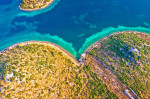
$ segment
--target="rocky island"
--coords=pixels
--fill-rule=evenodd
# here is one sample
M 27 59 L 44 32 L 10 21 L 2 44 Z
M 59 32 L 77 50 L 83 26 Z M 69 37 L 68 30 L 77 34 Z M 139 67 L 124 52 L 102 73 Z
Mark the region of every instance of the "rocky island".
M 28 11 L 32 11 L 45 8 L 51 4 L 54 0 L 22 0 L 22 1 L 19 6 L 20 9 L 23 10 Z
M 0 97 L 5 99 L 6 98 L 29 98 L 33 99 L 37 98 L 54 99 L 60 99 L 64 98 L 75 99 L 124 99 L 133 98 L 131 99 L 145 98 L 150 98 L 150 67 L 149 63 L 150 59 L 150 35 L 144 33 L 132 31 L 124 31 L 115 33 L 101 39 L 97 42 L 88 48 L 81 56 L 80 63 L 69 53 L 60 47 L 54 44 L 47 42 L 42 42 L 32 41 L 19 43 L 11 46 L 4 50 L 0 52 Z

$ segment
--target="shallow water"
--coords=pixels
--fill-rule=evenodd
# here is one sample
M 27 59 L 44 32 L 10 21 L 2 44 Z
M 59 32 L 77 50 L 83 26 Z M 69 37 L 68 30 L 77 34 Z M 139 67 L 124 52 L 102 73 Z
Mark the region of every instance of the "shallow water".
M 73 54 L 74 56 L 79 57 L 80 54 L 84 52 L 86 48 L 101 38 L 111 33 L 119 31 L 130 30 L 139 31 L 143 32 L 150 33 L 150 5 L 149 7 L 150 1 L 148 0 L 134 0 L 78 0 L 57 0 L 50 6 L 44 9 L 31 12 L 20 11 L 17 5 L 19 5 L 20 1 L 14 0 L 13 1 L 9 0 L 5 0 L 5 2 L 1 0 L 0 3 L 0 50 L 1 50 L 15 43 L 31 40 L 48 41 L 59 45 Z

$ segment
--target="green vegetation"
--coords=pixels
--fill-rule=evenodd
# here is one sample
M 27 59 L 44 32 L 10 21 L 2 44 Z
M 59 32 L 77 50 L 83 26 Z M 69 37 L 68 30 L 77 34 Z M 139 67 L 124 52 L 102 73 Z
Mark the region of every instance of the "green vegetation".
M 114 73 L 123 83 L 132 88 L 137 95 L 141 98 L 150 98 L 150 55 L 150 35 L 146 34 L 139 33 L 133 32 L 134 33 L 123 32 L 125 33 L 115 34 L 102 41 L 101 46 L 99 47 L 94 48 L 89 54 L 91 56 L 95 58 L 99 62 Z
M 13 48 L 9 49 L 1 54 L 0 55 L 0 74 L 1 78 L 0 83 L 0 96 L 5 99 L 6 98 L 12 98 L 10 99 L 16 98 L 20 99 L 21 98 L 32 98 L 36 99 L 40 98 L 45 99 L 53 99 L 57 98 L 60 99 L 65 98 L 69 99 L 80 98 L 84 99 L 91 98 L 100 98 L 117 99 L 117 97 L 114 93 L 110 92 L 106 85 L 98 77 L 92 70 L 90 66 L 76 65 L 72 60 L 72 59 L 59 50 L 45 44 L 38 44 L 34 43 L 32 44 L 22 45 L 20 44 L 17 46 Z
M 0 96 L 5 99 L 6 98 L 59 98 L 59 99 L 66 98 L 94 99 L 95 98 L 107 99 L 128 98 L 122 90 L 128 90 L 128 86 L 141 98 L 150 98 L 150 51 L 150 36 L 145 34 L 133 32 L 134 33 L 123 32 L 125 33 L 115 34 L 105 39 L 101 42 L 101 45 L 97 46 L 87 54 L 82 65 L 77 65 L 73 59 L 63 52 L 48 45 L 44 44 L 40 44 L 36 43 L 24 45 L 19 44 L 19 45 L 4 52 L 0 56 Z
M 28 45 L 21 46 L 23 45 L 18 45 L 18 46 L 12 49 L 10 49 L 0 55 L 0 76 L 1 74 L 0 87 L 1 91 L 0 92 L 0 96 L 5 99 L 6 98 L 32 98 L 36 99 L 41 98 L 61 98 L 75 98 L 80 94 L 80 90 L 78 90 L 83 88 L 87 81 L 86 76 L 82 69 L 82 67 L 78 66 L 62 52 L 49 46 L 40 44 L 28 44 Z
M 85 67 L 84 65 L 84 70 L 85 70 L 88 77 L 89 82 L 83 91 L 81 95 L 80 99 L 118 99 L 118 98 L 115 93 L 110 92 L 106 85 L 103 83 L 103 81 L 98 78 L 97 74 L 93 72 L 90 66 L 86 65 Z
M 22 2 L 20 6 L 22 9 L 28 10 L 32 10 L 39 9 L 46 6 L 51 2 L 54 0 L 22 0 Z

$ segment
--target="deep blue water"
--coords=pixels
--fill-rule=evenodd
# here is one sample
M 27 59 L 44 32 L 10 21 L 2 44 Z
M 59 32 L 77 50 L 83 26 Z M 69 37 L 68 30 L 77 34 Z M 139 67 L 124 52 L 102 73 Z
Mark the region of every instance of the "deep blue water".
M 19 1 L 4 0 L 0 0 L 0 14 L 1 12 L 0 19 L 0 42 L 1 50 L 6 47 L 17 42 L 20 42 L 30 40 L 36 40 L 49 41 L 57 44 L 69 51 L 76 56 L 75 54 L 84 52 L 85 49 L 91 44 L 97 40 L 115 31 L 128 30 L 132 30 L 141 31 L 145 32 L 150 33 L 150 8 L 149 3 L 150 5 L 150 0 L 60 0 L 54 7 L 47 11 L 48 8 L 43 9 L 39 14 L 36 10 L 37 15 L 30 12 L 19 11 L 17 4 L 19 5 Z M 23 13 L 29 14 L 27 15 L 21 13 Z

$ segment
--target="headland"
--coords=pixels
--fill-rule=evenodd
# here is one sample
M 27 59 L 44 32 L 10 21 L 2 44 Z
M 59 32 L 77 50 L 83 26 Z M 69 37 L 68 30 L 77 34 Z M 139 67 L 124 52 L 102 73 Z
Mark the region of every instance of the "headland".
M 150 92 L 149 87 L 145 87 L 150 85 L 147 82 L 149 78 L 150 73 L 149 68 L 149 60 L 150 53 L 149 55 L 150 48 L 149 50 L 150 42 L 150 35 L 146 33 L 135 31 L 122 31 L 120 32 L 116 32 L 105 37 L 101 39 L 92 45 L 85 51 L 83 60 L 85 65 L 89 65 L 97 74 L 109 87 L 112 91 L 123 98 L 123 93 L 119 91 L 124 89 L 124 93 L 130 97 L 135 98 L 133 99 L 145 98 L 149 98 Z
M 0 63 L 2 74 L 1 80 L 2 86 L 2 96 L 11 97 L 9 96 L 15 88 L 8 87 L 11 85 L 15 86 L 21 94 L 17 94 L 19 98 L 22 93 L 25 97 L 28 92 L 27 98 L 31 95 L 29 93 L 35 92 L 34 94 L 36 97 L 36 90 L 42 90 L 37 92 L 42 97 L 49 97 L 47 93 L 51 92 L 50 97 L 53 98 L 65 98 L 63 97 L 72 98 L 85 98 L 89 97 L 94 98 L 118 98 L 125 99 L 129 97 L 137 99 L 140 98 L 148 98 L 150 93 L 149 89 L 149 77 L 150 73 L 149 68 L 149 56 L 150 36 L 146 33 L 139 32 L 135 31 L 122 31 L 120 32 L 116 32 L 105 37 L 101 39 L 89 47 L 81 57 L 80 62 L 77 61 L 74 56 L 59 46 L 55 44 L 49 42 L 33 41 L 24 42 L 15 44 L 11 46 L 0 52 Z M 22 90 L 25 85 L 29 85 L 28 81 L 34 83 L 29 89 L 34 91 L 30 91 L 25 89 L 24 91 L 20 90 L 18 86 L 21 86 Z M 52 80 L 53 83 L 49 83 L 46 85 L 39 80 L 42 79 L 46 82 L 45 83 Z M 47 76 L 50 78 L 43 78 L 45 72 L 53 75 Z M 31 73 L 32 75 L 30 78 L 26 79 Z M 50 86 L 48 92 L 46 86 Z M 41 89 L 43 85 L 46 89 Z M 2 71 L 5 67 L 6 72 Z M 65 88 L 65 91 L 62 91 L 62 88 Z M 6 94 L 4 90 L 9 91 Z M 34 79 L 35 75 L 38 79 Z M 37 75 L 32 74 L 37 72 Z M 20 74 L 15 74 L 18 72 Z M 64 84 L 62 85 L 58 83 Z M 67 86 L 67 88 L 64 87 Z

